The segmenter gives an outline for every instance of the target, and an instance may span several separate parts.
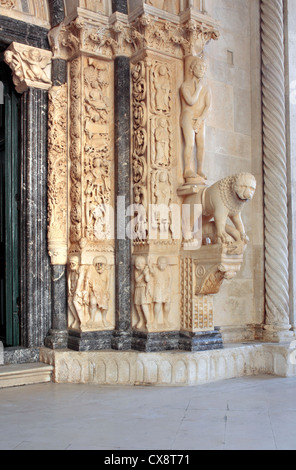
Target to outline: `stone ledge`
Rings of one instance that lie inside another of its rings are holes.
[[[45,365],[44,363],[38,363],[34,364],[17,364],[6,366],[0,366],[0,389],[2,388],[18,386],[25,385],[51,382],[53,370],[53,367],[49,365]]]
[[[257,343],[249,343],[245,344],[237,344],[225,345],[224,349],[198,352],[171,351],[158,353],[146,353],[134,351],[100,351],[78,352],[67,350],[50,350],[42,347],[39,360],[54,367],[53,381],[57,383],[82,383],[114,385],[148,385],[181,386],[198,385],[228,379],[261,374],[279,375],[284,377],[296,375],[296,366],[291,364],[289,360],[290,354],[289,345],[280,345]]]

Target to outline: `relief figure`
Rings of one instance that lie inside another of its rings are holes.
[[[94,257],[93,266],[90,266],[87,272],[85,280],[85,289],[88,293],[88,301],[90,318],[87,323],[87,327],[95,327],[102,326],[105,328],[110,328],[111,324],[106,319],[108,311],[110,294],[109,293],[109,271],[106,258],[102,256]]]
[[[157,267],[153,271],[154,285],[153,292],[154,312],[155,320],[154,318],[155,326],[161,324],[164,328],[168,328],[171,326],[169,322],[169,317],[171,305],[171,284],[172,282],[170,268],[168,265],[168,261],[166,257],[160,256],[157,261]],[[163,318],[163,324],[160,323],[161,313]]]
[[[134,299],[134,303],[138,317],[138,321],[136,325],[136,329],[141,329],[150,326],[151,322],[150,313],[151,298],[150,287],[150,282],[151,278],[150,274],[150,270],[146,262],[145,258],[141,256],[137,256],[135,263],[135,280]]]

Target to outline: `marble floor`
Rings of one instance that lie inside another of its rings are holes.
[[[51,383],[4,389],[0,390],[0,450],[96,450],[108,451],[164,450],[168,451],[183,450],[296,450],[296,378],[278,378],[263,376],[257,376],[231,380],[199,386],[179,388],[153,387],[123,387],[88,385],[60,385]]]

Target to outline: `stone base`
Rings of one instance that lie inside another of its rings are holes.
[[[275,343],[284,342],[291,342],[295,337],[295,333],[290,329],[291,327],[290,325],[286,325],[288,326],[282,328],[271,325],[264,325],[262,331],[262,341]]]
[[[179,349],[181,350],[194,352],[199,351],[212,350],[223,349],[223,343],[222,336],[219,329],[217,327],[214,331],[198,332],[186,332],[184,331],[180,333],[179,344]]]
[[[9,347],[4,349],[4,363],[5,365],[16,364],[22,364],[35,363],[39,361],[39,348],[34,348],[14,347]]]
[[[289,349],[289,344],[280,345],[255,343],[224,345],[223,349],[217,350],[194,352],[174,351],[147,353],[135,351],[98,351],[82,352],[54,350],[44,348],[40,349],[40,360],[45,363],[54,366],[53,380],[57,383],[84,383],[118,385],[150,385],[183,386],[204,384],[220,380],[263,374],[277,375],[283,377],[296,376],[296,350]]]
[[[45,365],[41,363],[34,364],[17,364],[6,366],[0,366],[0,389],[3,388],[10,387],[27,385],[51,382],[52,378],[53,367],[49,365]]]
[[[134,331],[131,342],[131,349],[138,351],[147,352],[156,352],[178,350],[179,348],[179,332],[169,331],[163,332],[147,333],[139,331]]]
[[[50,330],[48,336],[46,337],[44,342],[45,346],[51,349],[64,349],[67,347],[68,343],[68,330],[63,331],[57,330]]]
[[[120,351],[126,351],[131,349],[131,332],[126,332],[114,330],[113,333],[111,343],[112,349]]]
[[[108,350],[112,348],[111,343],[113,331],[107,331],[85,332],[80,332],[73,330],[69,330],[68,343],[68,348],[75,351],[89,351]]]

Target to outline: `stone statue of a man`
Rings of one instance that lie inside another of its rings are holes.
[[[210,88],[205,78],[206,64],[204,60],[195,56],[191,62],[188,69],[188,76],[182,85],[180,90],[182,107],[181,122],[181,126],[183,134],[185,146],[184,153],[184,160],[185,164],[184,177],[186,182],[190,179],[199,178],[206,179],[203,169],[205,152],[205,121],[208,115],[211,105],[212,100]],[[195,143],[196,145],[196,163],[194,153]]]

